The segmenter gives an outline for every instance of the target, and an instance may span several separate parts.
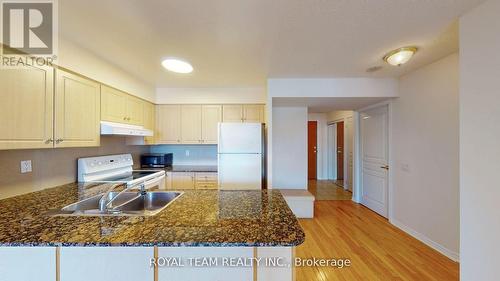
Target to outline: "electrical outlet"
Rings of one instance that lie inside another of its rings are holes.
[[[185,150],[185,156],[188,157],[190,156],[190,151],[189,150]]]
[[[32,172],[32,164],[31,160],[24,160],[20,162],[21,173],[28,173]]]

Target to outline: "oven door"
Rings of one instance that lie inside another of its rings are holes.
[[[144,183],[144,188],[147,190],[151,190],[158,189],[163,190],[166,188],[165,183],[165,174],[164,174],[160,176],[149,180]]]

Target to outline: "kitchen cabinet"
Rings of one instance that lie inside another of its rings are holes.
[[[247,105],[223,105],[223,122],[247,122],[264,123],[264,109],[263,105],[253,104],[249,104]]]
[[[243,122],[256,123],[263,123],[264,121],[263,114],[264,116],[264,110],[262,105],[244,105],[243,108]]]
[[[29,67],[31,68],[13,69],[0,69],[0,85],[2,85],[2,92],[0,95],[0,127],[0,149],[19,149],[42,148],[53,148],[53,101],[54,97],[53,92],[53,69],[46,67]]]
[[[218,186],[217,181],[218,183],[217,173],[211,172],[196,172],[195,175],[195,188],[198,189],[218,189]]]
[[[176,190],[187,189],[195,189],[195,174],[192,172],[172,172],[172,185],[172,189]]]
[[[144,128],[148,129],[153,131],[153,136],[151,137],[145,137],[145,143],[148,144],[154,144],[155,142],[155,138],[156,134],[155,129],[155,105],[149,102],[144,102]]]
[[[264,122],[264,109],[263,105],[255,105],[159,105],[156,107],[157,113],[156,123],[157,137],[154,143],[163,144],[217,144],[218,140],[218,122],[253,122],[260,123]]]
[[[101,120],[106,121],[138,125],[143,125],[144,111],[144,101],[138,98],[108,86],[102,85],[101,92]]]
[[[26,280],[49,281],[55,280],[57,264],[56,257],[56,247],[0,247],[0,280]]]
[[[56,69],[55,109],[54,147],[91,147],[100,145],[100,84],[94,81],[60,69]]]
[[[181,137],[182,143],[187,144],[202,144],[202,114],[201,105],[181,105]]]
[[[223,122],[243,122],[243,105],[223,105]]]
[[[203,105],[201,109],[202,111],[202,123],[201,127],[202,129],[202,143],[207,144],[217,144],[218,140],[218,123],[222,121],[222,105]]]
[[[224,265],[222,261],[251,260],[254,256],[254,248],[250,247],[158,247],[158,256],[168,260],[180,259],[185,266],[164,266],[158,268],[158,281],[187,280],[220,281],[231,281],[235,280],[242,281],[252,281],[257,280],[261,281],[278,280],[292,280],[292,278],[288,279],[280,278],[282,276],[272,276],[275,278],[266,278],[265,274],[253,276],[257,269],[252,266],[232,266]],[[203,259],[204,262],[218,261],[212,266],[195,266],[195,260],[200,261]],[[191,265],[188,261],[193,261]]]
[[[134,125],[139,125],[143,126],[144,124],[144,106],[146,102],[136,97],[129,95],[127,97],[127,123]]]
[[[83,281],[94,280],[135,280],[154,281],[154,268],[149,266],[149,262],[154,256],[154,247],[62,247],[60,250],[59,280]],[[41,280],[37,278],[24,280]],[[54,280],[54,276],[53,278],[47,280]]]
[[[156,108],[156,130],[157,136],[154,143],[163,144],[181,144],[181,105],[158,105]]]
[[[218,189],[217,178],[217,172],[166,172],[166,180],[165,184],[167,189],[173,190],[192,189]]]

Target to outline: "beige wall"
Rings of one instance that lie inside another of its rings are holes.
[[[465,281],[474,280],[498,280],[500,275],[500,189],[499,185],[500,163],[500,90],[500,38],[499,34],[500,22],[500,0],[490,0],[481,5],[463,16],[460,21],[460,210],[460,231],[461,249],[460,279]]]
[[[63,38],[59,38],[59,52],[56,64],[64,67],[88,77],[126,92],[152,102],[155,102],[155,86],[147,83],[133,76],[124,69],[119,68],[104,58],[100,57],[70,41]]]
[[[148,146],[126,146],[124,137],[113,136],[101,137],[101,146],[94,148],[71,148],[49,149],[25,150],[16,150],[0,151],[0,199],[56,186],[68,183],[75,182],[77,177],[77,158],[81,157],[105,155],[109,154],[132,153],[134,157],[134,164],[139,165],[139,155],[148,151]],[[20,174],[20,160],[32,160],[33,173]]]
[[[391,151],[394,165],[391,169],[393,176],[393,204],[391,222],[452,258],[458,260],[459,244],[459,147],[458,66],[458,55],[454,54],[400,77],[400,97],[393,101],[393,118]]]

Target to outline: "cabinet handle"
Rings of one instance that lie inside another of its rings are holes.
[[[64,141],[63,139],[56,139],[55,143],[56,141],[56,144],[60,143]]]
[[[127,120],[127,117],[123,117],[123,120]]]
[[[50,138],[45,141],[46,144],[53,143],[54,142],[52,138]]]

